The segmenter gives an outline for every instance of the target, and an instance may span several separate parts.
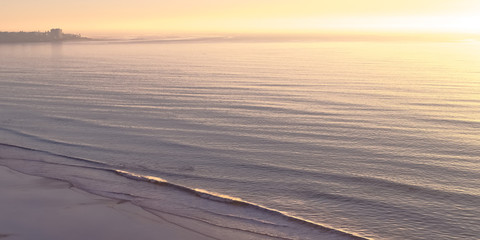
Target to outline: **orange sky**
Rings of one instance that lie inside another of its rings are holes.
[[[52,27],[59,27],[70,33],[80,33],[84,34],[105,32],[110,33],[308,33],[336,31],[377,31],[400,32],[410,31],[419,32],[455,32],[480,34],[480,0],[308,0],[159,0],[85,0],[79,1],[57,0],[7,0],[2,2],[0,10],[0,31],[24,31],[46,30]]]

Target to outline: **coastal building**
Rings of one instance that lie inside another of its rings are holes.
[[[58,28],[53,28],[55,29],[51,29],[49,34],[52,39],[55,40],[59,40],[63,38],[63,33],[62,29]]]
[[[58,28],[54,28],[49,31],[41,32],[40,31],[34,32],[22,32],[24,31],[16,32],[0,32],[0,43],[10,43],[31,42],[55,42],[64,41],[83,40],[87,40],[88,38],[81,37],[81,35],[77,34],[65,34],[62,29]]]

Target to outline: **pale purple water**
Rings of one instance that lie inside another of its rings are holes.
[[[80,43],[0,45],[0,144],[0,163],[29,173],[67,180],[84,189],[106,196],[130,200],[163,216],[221,239],[222,231],[242,231],[252,239],[298,239],[349,238],[339,232],[324,233],[322,226],[372,239],[477,239],[480,234],[480,76],[480,43],[357,43],[351,42],[243,43],[233,42],[148,44],[132,43],[84,42]],[[146,176],[161,178],[170,184],[161,185],[144,182]],[[204,195],[204,190],[225,197]]]

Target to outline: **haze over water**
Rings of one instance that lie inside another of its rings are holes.
[[[200,219],[212,225],[198,227],[197,231],[229,231],[232,226],[254,232],[292,239],[323,239],[320,233],[305,229],[305,222],[283,233],[282,224],[273,210],[326,227],[373,239],[476,239],[480,234],[480,98],[480,44],[476,42],[405,43],[395,42],[221,42],[183,43],[88,42],[82,43],[0,45],[0,144],[0,163],[26,172],[68,180],[78,187],[106,196],[122,199],[135,198],[138,205],[165,212],[186,226],[198,226]],[[242,212],[234,205],[188,195],[147,183],[134,183],[152,177],[191,189],[230,196],[261,207]],[[121,170],[120,175],[97,169]],[[266,235],[255,235],[255,239],[271,239]],[[146,196],[157,201],[148,202]]]

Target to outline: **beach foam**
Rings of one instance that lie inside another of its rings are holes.
[[[305,220],[237,198],[211,192],[207,190],[190,188],[186,186],[171,183],[159,177],[138,174],[112,168],[94,161],[70,158],[42,151],[16,146],[0,144],[0,164],[29,174],[56,179],[68,182],[74,186],[94,194],[120,201],[127,201],[152,213],[162,220],[203,236],[216,239],[320,239],[363,239],[350,234],[321,226],[321,225]]]

